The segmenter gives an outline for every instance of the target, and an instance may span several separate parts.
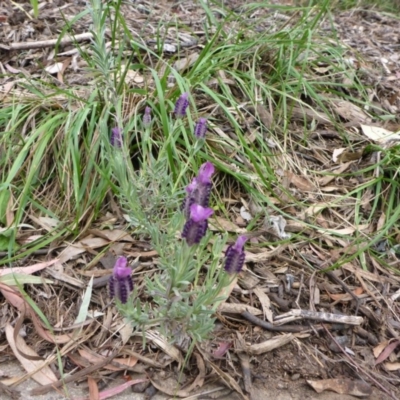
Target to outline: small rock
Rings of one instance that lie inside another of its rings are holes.
[[[296,380],[300,379],[300,374],[298,373],[296,373],[292,375],[291,378],[292,381],[296,381]]]
[[[276,388],[282,390],[286,390],[288,388],[288,384],[285,382],[281,382],[277,384]]]

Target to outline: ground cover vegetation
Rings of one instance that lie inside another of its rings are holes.
[[[391,398],[396,398],[400,364],[397,360],[399,275],[399,203],[400,61],[395,49],[400,38],[399,20],[366,3],[341,2],[341,14],[334,14],[335,2],[324,1],[294,4],[189,1],[167,4],[92,1],[86,4],[50,9],[33,2],[7,8],[2,18],[4,43],[1,49],[0,170],[0,275],[2,344],[43,387],[31,391],[35,395],[86,377],[91,394],[104,378],[103,366],[112,365],[114,370],[148,374],[128,384],[144,383],[143,389],[156,388],[171,396],[187,397],[210,374],[245,399],[253,390],[251,376],[270,376],[272,369],[312,379],[309,385],[354,394],[353,389],[329,378],[351,377],[360,392],[371,394],[371,384]],[[170,370],[173,388],[162,387],[156,371]],[[231,378],[234,365],[242,366],[243,383]],[[292,364],[287,362],[287,347],[297,348]],[[317,359],[319,366],[307,368],[303,362]],[[25,378],[4,380],[3,385],[14,385]],[[104,397],[117,393],[106,389]],[[386,11],[396,4],[384,3]],[[83,368],[74,376],[74,367]]]

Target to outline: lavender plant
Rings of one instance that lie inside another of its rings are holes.
[[[157,306],[150,307],[139,299],[137,291],[133,292],[127,303],[124,298],[119,298],[120,311],[136,328],[144,330],[149,326],[157,325],[164,335],[185,349],[189,345],[206,339],[214,329],[215,311],[224,297],[223,293],[243,267],[245,256],[243,248],[247,238],[241,235],[234,245],[229,246],[224,257],[222,252],[226,242],[226,236],[214,237],[212,246],[210,239],[212,235],[208,230],[208,220],[214,211],[209,207],[211,185],[211,177],[214,172],[214,166],[207,162],[201,166],[198,174],[186,188],[187,194],[181,212],[177,212],[170,222],[171,233],[181,227],[181,238],[172,240],[167,231],[162,232],[155,227],[149,231],[154,247],[159,254],[159,272],[151,278],[147,277],[143,295]],[[112,286],[116,280],[114,274],[111,278]],[[207,250],[211,246],[211,251]]]
[[[151,239],[152,244],[159,256],[158,263],[159,273],[145,279],[144,291],[140,293],[136,290],[132,291],[130,298],[126,301],[124,292],[118,297],[113,293],[117,293],[116,282],[125,290],[129,285],[117,279],[118,267],[111,278],[110,287],[110,294],[118,299],[118,305],[121,312],[134,327],[144,332],[149,326],[156,326],[167,337],[186,349],[188,345],[206,339],[214,329],[215,315],[216,308],[224,298],[223,293],[243,267],[245,236],[241,236],[234,245],[229,246],[223,261],[223,251],[227,239],[226,235],[214,237],[211,244],[211,234],[208,230],[208,220],[214,212],[209,203],[215,169],[212,163],[206,161],[199,169],[198,173],[186,187],[186,196],[179,211],[177,207],[170,220],[163,226],[143,214],[143,210],[137,210],[137,196],[126,196],[131,211],[135,210],[135,216]],[[138,188],[131,184],[136,180],[124,181],[121,189],[123,193],[131,193]],[[172,176],[163,174],[163,181],[172,181]],[[174,108],[179,110],[182,118],[182,105]],[[119,152],[124,149],[114,148],[114,154]],[[147,303],[143,304],[139,297],[147,299]],[[180,237],[176,237],[177,230],[181,232]],[[129,169],[129,164],[122,164],[125,168]],[[178,103],[183,100],[180,96]]]
[[[126,258],[122,257],[117,260],[109,284],[109,294],[116,302],[118,309],[134,327],[144,332],[148,327],[155,327],[171,340],[185,348],[208,337],[214,328],[214,317],[217,307],[224,298],[226,290],[243,267],[245,238],[239,238],[237,243],[229,247],[224,260],[223,252],[226,245],[227,235],[213,237],[208,228],[208,221],[214,212],[209,203],[215,169],[212,163],[207,162],[200,166],[197,176],[186,187],[186,196],[181,207],[182,182],[186,177],[191,166],[195,166],[198,150],[203,146],[207,128],[207,120],[200,117],[193,131],[191,144],[186,134],[187,116],[190,111],[189,92],[181,94],[169,114],[170,118],[163,118],[163,131],[167,135],[164,141],[155,143],[152,134],[152,125],[156,123],[151,109],[147,104],[141,119],[136,122],[124,121],[122,113],[122,101],[118,93],[123,76],[120,72],[110,73],[118,70],[118,58],[106,47],[104,22],[111,13],[108,7],[114,7],[114,3],[104,4],[98,0],[92,0],[94,13],[93,52],[98,69],[95,74],[97,81],[104,85],[106,107],[99,124],[104,140],[104,145],[108,146],[114,181],[117,182],[116,190],[125,213],[125,217],[137,234],[143,235],[151,241],[151,245],[158,254],[157,264],[158,272],[151,276],[146,276],[140,291],[132,278],[132,271]],[[129,151],[130,136],[137,133],[137,126],[141,127],[141,165],[139,169],[134,169]],[[181,134],[185,134],[189,161],[179,168],[179,174],[173,174],[177,161],[174,154],[175,144]],[[158,153],[153,154],[154,144]],[[163,109],[161,115],[169,115]],[[113,120],[111,129],[107,125]]]

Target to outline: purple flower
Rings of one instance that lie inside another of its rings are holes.
[[[215,169],[212,163],[207,161],[206,163],[202,164],[199,170],[198,177],[199,182],[203,184],[210,184],[211,182],[211,176],[215,173]]]
[[[144,128],[148,128],[151,124],[152,119],[151,116],[151,108],[147,106],[145,109],[145,112],[143,116],[143,126]]]
[[[109,280],[109,292],[111,298],[118,298],[122,303],[126,303],[129,295],[133,289],[133,283],[131,275],[132,270],[127,265],[127,259],[124,257],[119,257],[117,260],[113,269],[113,273]]]
[[[122,147],[122,136],[121,129],[118,127],[114,127],[116,128],[112,128],[110,142],[112,146],[120,148]]]
[[[195,126],[194,133],[195,137],[199,139],[204,139],[207,131],[207,119],[205,118],[199,118]]]
[[[226,252],[225,257],[225,263],[224,268],[227,273],[232,274],[236,274],[242,271],[245,259],[245,253],[243,248],[245,243],[248,239],[246,236],[240,235],[234,244],[229,246]]]
[[[176,102],[174,110],[174,114],[176,118],[186,117],[186,112],[189,105],[189,94],[187,93],[183,93],[178,99]]]
[[[209,203],[209,199],[212,187],[211,177],[215,171],[213,164],[209,162],[206,162],[200,167],[198,175],[186,188],[187,195],[184,201],[182,208],[187,219],[189,219],[190,215],[190,208],[193,204],[197,204],[203,207],[208,207]]]
[[[190,217],[183,227],[182,237],[185,238],[188,245],[191,246],[200,242],[200,241],[204,236],[208,227],[208,223],[207,219],[213,214],[213,210],[210,208],[203,207],[197,204],[192,204],[190,207]]]

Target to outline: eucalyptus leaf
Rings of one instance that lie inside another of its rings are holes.
[[[17,281],[19,285],[30,284],[42,284],[44,283],[51,284],[55,283],[52,280],[46,279],[39,276],[29,275],[30,274],[16,273],[8,273],[10,274],[1,275],[0,278],[0,282],[10,286],[17,286]]]

